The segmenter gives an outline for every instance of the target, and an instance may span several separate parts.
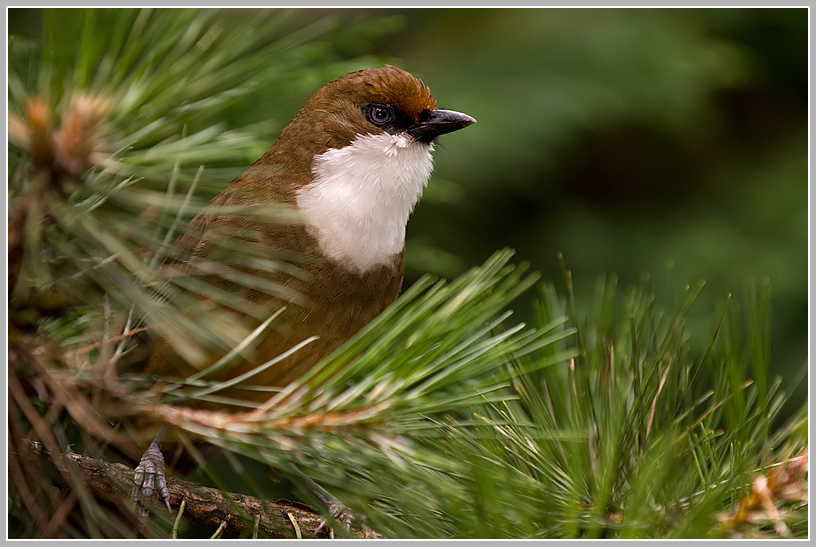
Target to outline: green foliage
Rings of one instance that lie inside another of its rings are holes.
[[[226,384],[210,380],[208,369],[179,382],[123,373],[121,361],[143,359],[144,344],[133,335],[146,325],[194,358],[204,339],[220,340],[224,363],[280,312],[249,309],[263,322],[256,333],[230,332],[223,318],[196,307],[198,294],[247,308],[251,304],[190,276],[167,276],[160,268],[171,241],[215,190],[266,148],[293,108],[329,77],[374,61],[359,56],[370,40],[396,29],[394,18],[369,20],[322,19],[303,11],[131,10],[80,9],[25,12],[43,17],[37,38],[9,37],[10,164],[9,169],[10,324],[9,329],[9,524],[13,537],[165,537],[170,532],[162,514],[142,522],[126,507],[99,504],[80,477],[60,466],[67,447],[101,458],[134,462],[144,447],[144,423],[170,423],[183,441],[205,440],[229,450],[221,466],[205,466],[203,481],[268,497],[268,482],[252,475],[251,460],[273,467],[299,485],[289,460],[340,498],[367,525],[391,538],[524,538],[803,537],[807,535],[807,485],[801,462],[807,446],[806,406],[786,418],[779,411],[786,398],[773,371],[770,283],[764,282],[714,308],[700,285],[659,299],[648,286],[622,290],[612,276],[601,277],[593,291],[578,292],[562,263],[563,290],[510,263],[512,252],[503,251],[448,281],[423,276],[382,315],[300,381],[274,393],[267,404],[228,416],[172,406],[182,400],[215,401]],[[515,103],[551,107],[550,136],[538,134],[532,115],[521,120],[519,138],[562,139],[577,122],[612,119],[611,112],[658,117],[665,126],[680,130],[705,107],[707,90],[738,84],[749,76],[739,52],[713,38],[699,44],[658,11],[639,12],[636,25],[618,10],[610,20],[592,14],[579,37],[583,48],[563,47],[575,37],[573,11],[554,12],[547,36],[559,54],[538,61],[565,74],[546,94]],[[297,268],[281,256],[259,256],[236,238],[213,267]],[[518,29],[507,12],[498,12],[497,35],[509,24],[522,45],[540,30],[532,19]],[[571,106],[558,101],[576,90],[567,75],[587,62],[594,69]],[[526,325],[509,310],[535,286],[532,320]],[[429,243],[424,255],[455,268],[466,262]],[[610,71],[603,58],[626,70],[611,92],[604,86]],[[456,203],[458,185],[449,181],[437,201]],[[232,212],[292,220],[281,210]],[[31,440],[45,448],[37,459],[23,457]],[[277,290],[250,276],[243,283],[259,290]],[[759,498],[756,480],[765,478],[770,498]],[[492,124],[467,104],[450,104]],[[643,85],[654,80],[663,95],[655,97]],[[745,201],[758,207],[762,199],[746,192]],[[648,49],[658,37],[667,37],[662,49]],[[488,101],[494,87],[479,86]],[[565,239],[580,228],[560,230]]]
[[[407,250],[411,277],[430,271],[453,277],[501,247],[509,246],[549,279],[559,274],[555,253],[567,255],[575,272],[580,307],[589,306],[595,277],[614,271],[626,285],[638,284],[645,274],[656,281],[650,288],[661,301],[671,302],[681,287],[705,278],[714,294],[747,294],[746,282],[768,278],[774,287],[772,367],[784,377],[786,389],[797,389],[796,400],[805,399],[804,384],[795,382],[807,360],[808,139],[808,11],[802,8],[758,9],[708,8],[603,9],[468,9],[404,10],[405,29],[391,38],[386,45],[430,84],[440,105],[470,113],[479,123],[451,137],[435,168],[435,179],[411,220]],[[689,328],[704,333],[711,311],[699,309],[689,317]],[[443,201],[429,200],[439,179],[448,182]]]
[[[801,430],[806,410],[802,409],[789,423],[771,435],[769,427],[784,397],[771,385],[763,349],[767,345],[767,287],[760,287],[742,311],[727,301],[703,340],[692,341],[684,323],[703,286],[687,290],[675,312],[665,313],[649,293],[637,288],[618,296],[615,279],[599,281],[593,310],[580,318],[570,306],[574,296],[544,284],[537,300],[539,326],[547,333],[567,315],[572,328],[556,327],[559,334],[533,350],[517,352],[503,369],[511,375],[510,386],[459,409],[462,398],[454,393],[439,399],[430,415],[421,402],[408,408],[431,427],[405,427],[399,420],[389,421],[390,409],[379,414],[380,424],[335,436],[310,449],[299,444],[298,466],[327,485],[386,537],[517,538],[595,538],[726,537],[731,531],[727,513],[747,494],[746,486],[776,458],[789,458],[805,449],[807,441]],[[389,367],[368,370],[367,360],[387,363],[400,358],[389,352],[361,355],[346,379],[350,386],[374,383]],[[788,502],[785,518],[795,535],[806,534],[804,497]],[[280,456],[255,450],[255,442],[240,451],[273,465]],[[740,537],[769,534],[758,525],[738,526]],[[701,341],[709,348],[701,355],[690,349]],[[387,325],[375,325],[361,336],[361,341]],[[571,359],[563,352],[574,345],[580,350]],[[376,430],[379,447],[364,439]],[[466,375],[477,383],[479,368]],[[354,381],[358,370],[366,373]]]
[[[178,351],[194,362],[203,358],[196,344],[208,339],[225,350],[245,333],[222,321],[192,320],[184,311],[192,308],[199,293],[235,305],[235,296],[189,277],[165,279],[152,270],[169,254],[170,244],[217,187],[223,186],[233,171],[225,168],[253,162],[269,145],[282,124],[266,116],[241,125],[229,123],[229,112],[236,104],[254,101],[259,90],[287,88],[292,79],[314,78],[314,73],[343,72],[350,62],[334,63],[326,43],[338,23],[325,19],[304,23],[294,11],[253,11],[240,18],[218,10],[44,9],[40,43],[17,36],[10,37],[11,155],[9,197],[23,236],[12,254],[23,260],[21,282],[12,281],[14,296],[26,309],[25,299],[41,301],[44,294],[57,295],[56,307],[67,308],[93,300],[92,309],[101,310],[102,299],[115,298],[118,310],[133,308],[125,323],[144,316],[163,338],[173,341]],[[247,248],[232,251],[232,265],[273,269],[291,268],[278,257],[258,254]],[[291,216],[277,208],[253,208],[251,213],[290,222]],[[276,290],[256,278],[244,280],[249,287],[267,292]],[[249,214],[247,210],[233,210],[234,215]],[[372,34],[371,23],[360,32]]]

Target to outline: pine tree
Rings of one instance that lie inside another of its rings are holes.
[[[348,26],[332,19],[309,20],[296,11],[44,9],[40,39],[9,37],[9,528],[11,537],[44,538],[192,537],[223,533],[241,537],[312,536],[321,518],[296,505],[277,504],[264,468],[273,467],[313,509],[323,511],[303,485],[302,472],[337,496],[356,517],[351,531],[330,521],[332,533],[400,538],[600,538],[805,537],[807,533],[807,408],[802,409],[780,426],[774,421],[785,398],[768,368],[771,287],[759,283],[739,305],[726,297],[707,334],[690,334],[685,317],[703,293],[702,285],[686,289],[673,309],[659,304],[644,286],[621,292],[613,276],[600,280],[592,310],[577,310],[569,270],[564,266],[562,288],[541,281],[505,249],[451,282],[426,276],[410,287],[393,306],[299,382],[274,393],[264,406],[226,415],[173,405],[183,399],[216,400],[219,387],[207,370],[179,382],[132,372],[145,359],[146,331],[173,341],[180,354],[194,361],[204,340],[221,343],[225,364],[255,333],[231,332],[215,313],[191,313],[198,293],[249,307],[217,287],[189,277],[169,277],[161,267],[170,242],[217,189],[263,152],[282,123],[265,115],[285,106],[287,89],[309,89],[332,76],[376,61],[366,58],[340,61],[341,42],[389,31],[393,22],[384,18]],[[158,424],[169,424],[193,455],[200,440],[224,449],[220,459],[199,462],[202,470],[170,486],[187,497],[182,517],[205,527],[182,526],[157,503],[143,520],[129,502],[129,473]],[[259,256],[237,239],[221,263],[297,269],[287,256]],[[268,100],[263,117],[243,116],[235,105],[260,93]],[[533,326],[514,320],[511,309],[523,296],[536,302]],[[231,211],[287,220],[285,210]],[[225,505],[216,511],[202,511],[207,497]],[[267,291],[261,279],[248,278],[246,286]],[[252,497],[229,497],[237,489]]]

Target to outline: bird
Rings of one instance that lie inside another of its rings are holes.
[[[300,378],[396,301],[402,287],[405,264],[405,236],[407,222],[432,173],[434,148],[438,137],[472,125],[476,120],[465,113],[438,108],[429,88],[422,80],[393,65],[353,71],[333,80],[317,90],[281,132],[266,153],[216,195],[190,223],[174,244],[174,261],[188,274],[195,271],[195,263],[223,250],[222,242],[243,233],[262,255],[265,251],[292,254],[310,258],[302,264],[305,276],[253,270],[249,273],[271,280],[292,298],[235,285],[234,281],[218,280],[220,289],[239,292],[248,302],[272,313],[285,305],[286,317],[272,329],[268,329],[243,352],[241,362],[224,373],[236,377],[308,340],[299,350],[251,377],[252,384],[268,387],[283,387]],[[159,434],[135,470],[133,497],[152,496],[155,487],[169,509]],[[283,223],[267,219],[223,213],[230,206],[252,208],[279,204],[295,212],[300,221]],[[146,368],[157,372],[180,360],[166,340],[153,348]],[[269,391],[230,389],[229,398],[250,408],[269,398]],[[247,316],[242,310],[221,306],[223,312],[248,328],[258,325],[260,319]],[[219,402],[202,405],[219,410]]]

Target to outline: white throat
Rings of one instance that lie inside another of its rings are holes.
[[[379,265],[390,264],[394,256],[403,250],[407,220],[429,179],[432,169],[432,145],[416,141],[410,135],[383,134],[358,136],[350,145],[340,149],[331,149],[313,159],[312,170],[315,181],[297,191],[297,205],[304,214],[310,231],[325,254],[348,268],[363,273]]]

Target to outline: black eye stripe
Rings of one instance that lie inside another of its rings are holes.
[[[397,117],[393,106],[391,105],[376,103],[372,103],[363,108],[362,112],[368,121],[375,125],[382,127],[395,121]]]
[[[382,103],[371,103],[361,108],[361,111],[365,119],[374,126],[392,134],[399,134],[406,131],[414,125],[415,121],[399,109],[392,104]]]
[[[386,121],[390,118],[391,114],[386,108],[377,106],[372,109],[372,118],[376,121],[381,123]]]

